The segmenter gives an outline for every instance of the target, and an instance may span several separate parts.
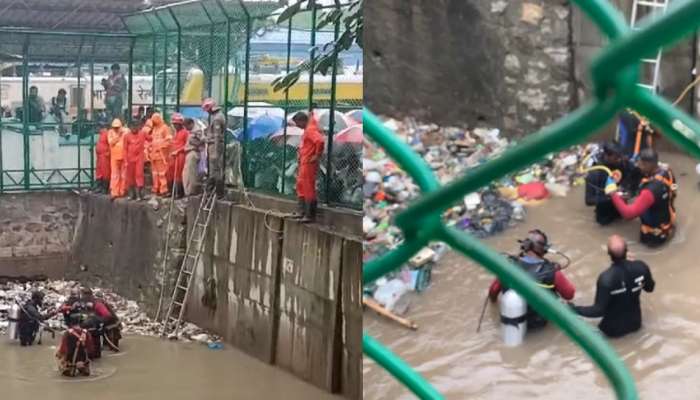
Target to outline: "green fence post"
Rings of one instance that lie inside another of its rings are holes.
[[[309,85],[309,92],[308,96],[309,110],[312,110],[313,98],[314,76],[316,47],[316,28],[317,12],[316,5],[314,0],[308,0],[311,2],[312,10],[312,20],[311,24],[312,28],[311,35],[311,44],[310,42],[311,50],[310,54]]]
[[[165,120],[167,117],[167,82],[168,50],[168,31],[158,12],[153,13],[161,26],[163,30],[164,39],[163,70],[163,100],[162,115]]]
[[[81,178],[80,174],[81,168],[81,148],[80,144],[83,127],[83,119],[82,115],[83,99],[84,92],[81,88],[82,50],[85,37],[81,35],[81,38],[77,60],[77,71],[78,101],[78,107],[77,105],[78,113],[77,118],[78,124],[77,143],[77,169],[78,173],[77,178],[79,190],[81,187]],[[47,186],[51,186],[50,182],[47,179]]]
[[[2,151],[3,147],[2,142],[3,135],[2,124],[2,120],[5,116],[0,107],[0,112],[4,115],[0,115],[0,194],[4,193],[4,174],[5,174],[3,166],[3,156]],[[2,74],[0,74],[0,99],[2,99]],[[0,103],[1,106],[1,100]]]
[[[29,84],[28,77],[28,64],[30,37],[29,35],[25,35],[25,42],[23,48],[22,97],[23,95],[23,148],[24,160],[23,164],[24,168],[23,174],[24,184],[24,190],[30,190],[30,159],[28,113],[28,88]]]
[[[330,193],[330,185],[333,173],[332,156],[335,124],[336,89],[337,79],[337,75],[338,53],[335,53],[332,68],[331,84],[330,105],[329,134],[328,135],[329,139],[328,144],[328,154],[326,172],[326,203],[331,204]],[[336,20],[334,31],[334,41],[338,40],[340,26],[340,22]]]
[[[244,8],[246,15],[246,40],[245,63],[245,73],[244,100],[243,143],[241,147],[241,164],[247,168],[242,168],[243,174],[243,181],[244,187],[248,185],[247,178],[249,178],[247,163],[248,127],[248,108],[250,84],[249,80],[250,76],[250,52],[251,30],[252,25],[250,16],[242,1],[240,3]]]
[[[127,97],[128,109],[128,121],[132,123],[133,113],[133,57],[136,38],[132,38],[130,43],[128,65],[129,63],[128,80],[128,93]]]
[[[153,30],[153,35],[152,68],[152,105],[153,111],[155,111],[156,101],[156,60],[157,52],[156,54],[157,37],[156,32],[154,27]]]
[[[176,110],[180,113],[181,79],[181,49],[182,45],[181,40],[181,26],[174,12],[172,7],[168,8],[168,9],[177,27],[177,65],[176,90]]]
[[[287,132],[288,128],[287,126],[289,107],[289,90],[288,87],[285,91],[284,123],[283,140],[284,145],[283,148],[283,154],[282,177],[282,194],[286,193],[285,188],[286,181],[285,176],[287,156]],[[293,21],[293,17],[288,20],[287,45],[286,74],[289,74],[290,70],[291,58],[291,45]]]
[[[93,46],[90,64],[90,115],[92,128],[90,131],[90,142],[89,146],[90,156],[90,172],[89,176],[91,189],[94,185],[94,171],[95,167],[94,152],[94,138],[97,128],[95,116],[94,103],[94,63],[97,39],[97,37],[93,37]],[[128,80],[132,80],[130,76]],[[128,110],[131,110],[130,105]]]

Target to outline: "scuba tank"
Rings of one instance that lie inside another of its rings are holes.
[[[519,346],[523,341],[527,331],[527,320],[526,316],[528,311],[528,307],[526,302],[518,293],[510,289],[500,296],[499,304],[501,320],[501,332],[504,344],[509,347]]]
[[[20,307],[16,302],[12,304],[12,305],[9,311],[8,316],[9,323],[8,325],[7,334],[10,339],[13,340],[18,338],[18,325],[20,314]]]

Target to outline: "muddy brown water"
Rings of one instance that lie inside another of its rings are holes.
[[[56,341],[47,340],[40,346],[20,347],[17,342],[10,343],[5,336],[0,339],[0,387],[2,399],[91,400],[145,400],[164,399],[171,400],[296,399],[338,399],[279,369],[256,360],[228,346],[222,350],[210,350],[202,344],[171,342],[149,337],[127,336],[121,344],[124,351],[119,354],[104,352],[104,357],[92,364],[93,376],[85,378],[64,378],[57,375],[54,357]]]
[[[679,180],[678,213],[678,231],[670,244],[657,250],[650,250],[638,245],[639,220],[618,223],[600,228],[594,221],[592,208],[584,206],[582,187],[573,188],[566,198],[554,198],[537,207],[530,207],[525,222],[484,242],[500,251],[516,252],[516,239],[521,238],[529,229],[540,228],[547,232],[554,247],[567,253],[574,261],[565,272],[576,286],[575,304],[592,304],[598,274],[610,265],[604,246],[609,235],[619,233],[629,240],[631,253],[649,264],[657,284],[655,292],[642,294],[643,327],[639,332],[609,342],[633,373],[641,399],[662,399],[666,400],[700,398],[700,241],[700,195],[693,161],[683,155],[665,156],[662,160],[670,163]],[[425,293],[414,296],[407,316],[419,325],[418,332],[409,331],[365,311],[364,329],[388,346],[426,377],[449,399],[612,399],[614,395],[607,380],[578,346],[551,324],[542,331],[528,335],[523,345],[513,349],[505,348],[500,342],[497,306],[489,305],[480,334],[475,332],[483,301],[493,276],[460,255],[448,254],[433,271],[433,284]],[[363,363],[364,399],[409,399],[414,397],[395,380],[366,357]],[[595,329],[598,320],[585,320]]]

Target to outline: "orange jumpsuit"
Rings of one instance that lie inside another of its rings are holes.
[[[308,124],[304,131],[301,144],[299,150],[299,169],[296,186],[297,196],[307,202],[312,202],[316,201],[316,176],[319,168],[320,158],[324,151],[324,139],[318,127],[318,123],[313,116],[310,116]]]
[[[142,130],[125,135],[126,160],[127,164],[126,175],[126,186],[128,190],[135,186],[138,188],[144,188],[144,173],[145,153],[144,151],[146,139],[146,134],[144,130]]]
[[[101,130],[98,141],[95,147],[96,157],[95,180],[108,181],[111,179],[110,172],[110,146],[108,140],[108,130]]]
[[[185,147],[188,141],[190,132],[185,128],[181,128],[176,134],[173,140],[172,147],[172,154],[171,163],[173,166],[173,179],[175,183],[183,183],[183,174],[185,159],[186,158]]]
[[[111,175],[110,186],[110,193],[112,198],[115,198],[124,196],[126,192],[126,174],[124,136],[129,132],[128,128],[111,128],[108,133],[108,140],[110,148]]]
[[[172,138],[169,127],[165,123],[159,114],[154,114],[151,119],[152,121],[152,129],[150,149],[150,155],[153,183],[152,192],[155,194],[167,194],[168,190],[167,176],[169,155]]]

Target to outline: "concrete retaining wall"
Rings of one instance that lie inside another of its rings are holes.
[[[68,192],[49,192],[47,193],[26,193],[7,195],[0,195],[0,276],[21,276],[44,275],[51,277],[59,277],[63,275],[67,266],[73,243],[81,207],[78,196]]]
[[[222,335],[229,342],[260,360],[278,365],[299,377],[329,391],[340,392],[350,398],[361,398],[361,268],[362,246],[358,240],[279,218],[227,202],[217,202],[205,252],[198,266],[187,307],[187,319]],[[197,205],[192,203],[188,209],[188,221],[193,221]]]

